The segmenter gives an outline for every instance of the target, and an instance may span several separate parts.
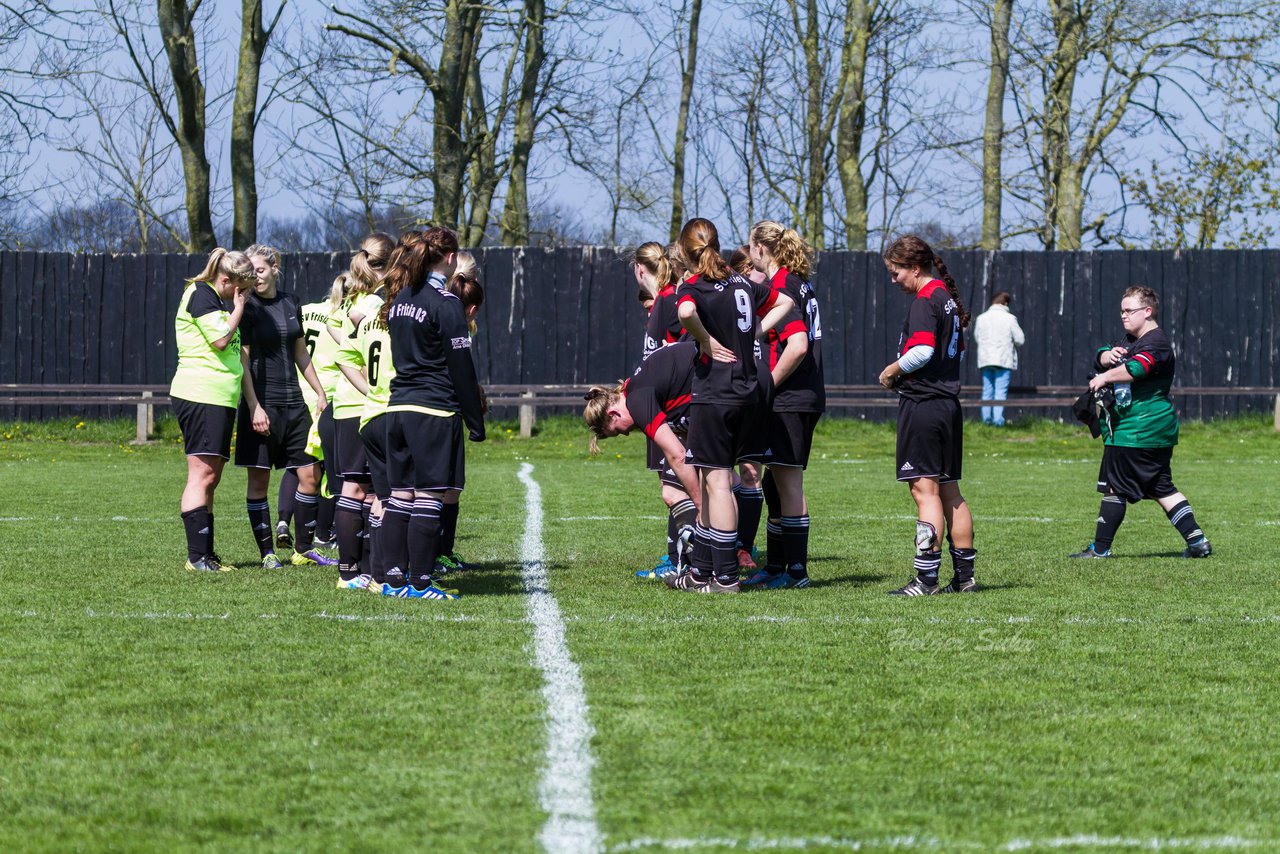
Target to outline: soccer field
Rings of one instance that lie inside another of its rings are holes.
[[[464,596],[457,603],[386,599],[333,589],[334,573],[311,569],[260,570],[244,512],[244,473],[230,468],[217,494],[217,550],[242,570],[213,578],[186,572],[177,503],[186,470],[169,421],[163,442],[138,449],[122,443],[131,426],[5,430],[0,446],[0,630],[4,659],[0,704],[0,850],[103,849],[548,851],[1260,849],[1280,849],[1280,691],[1280,589],[1275,580],[1280,442],[1268,419],[1185,426],[1172,469],[1216,551],[1207,561],[1182,560],[1182,541],[1152,501],[1131,508],[1109,561],[1067,561],[1093,537],[1099,445],[1074,426],[968,427],[963,489],[976,519],[980,595],[907,599],[884,595],[910,577],[914,511],[906,487],[893,481],[893,426],[831,421],[820,426],[809,476],[812,588],[717,597],[683,595],[631,575],[661,555],[666,522],[654,475],[643,471],[643,436],[609,440],[589,459],[586,430],[568,420],[550,420],[531,441],[501,435],[470,450],[458,550],[480,568],[448,579]]]

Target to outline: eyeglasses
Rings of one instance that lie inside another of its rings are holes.
[[[1121,308],[1120,312],[1122,316],[1126,317],[1134,313],[1145,310],[1151,308],[1147,306],[1141,306],[1141,307],[1129,309]]]

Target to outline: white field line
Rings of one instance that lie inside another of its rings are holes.
[[[596,819],[591,783],[594,760],[589,745],[594,732],[588,720],[588,709],[582,675],[567,646],[565,624],[555,598],[548,589],[542,532],[543,518],[540,486],[532,476],[533,465],[523,462],[517,475],[526,488],[526,526],[521,546],[522,580],[528,596],[528,615],[534,629],[534,658],[545,679],[543,694],[547,710],[546,764],[539,786],[539,800],[548,818],[539,835],[540,844],[550,854],[604,851],[604,840]]]
[[[860,839],[827,836],[770,838],[754,837],[639,838],[611,846],[609,852],[660,850],[689,851],[712,848],[724,848],[748,851],[799,850],[811,849],[855,851],[908,850],[991,850],[1012,852],[1051,849],[1168,850],[1207,850],[1273,848],[1279,840],[1257,840],[1227,835],[1218,837],[1137,837],[1078,834],[1069,836],[1030,839],[1018,838],[993,846],[988,843],[910,835]]]

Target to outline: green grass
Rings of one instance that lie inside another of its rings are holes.
[[[698,851],[773,844],[985,850],[1021,840],[1033,849],[1094,850],[1153,840],[1218,847],[1238,839],[1280,848],[1280,763],[1274,751],[1280,696],[1271,686],[1280,661],[1280,591],[1274,576],[1279,439],[1264,419],[1185,425],[1173,472],[1216,548],[1209,561],[1182,561],[1180,540],[1153,502],[1131,507],[1111,560],[1071,564],[1062,557],[1092,538],[1098,446],[1074,427],[1035,421],[1002,430],[969,426],[964,487],[976,519],[981,595],[900,601],[883,594],[910,577],[913,504],[892,476],[892,427],[834,420],[821,424],[809,476],[813,589],[726,597],[682,596],[630,577],[662,552],[663,510],[639,437],[607,441],[599,458],[587,458],[585,431],[568,419],[551,419],[528,441],[497,425],[492,442],[470,448],[460,550],[482,568],[456,581],[465,597],[455,604],[391,601],[335,591],[326,572],[244,570],[214,579],[186,574],[176,504],[185,471],[172,422],[160,421],[157,444],[132,447],[132,422],[0,426],[0,649],[0,849],[533,850],[545,816],[538,806],[545,714],[517,561],[525,499],[516,468],[527,460],[543,489],[548,570],[584,680],[595,737],[594,803],[608,847],[690,841]],[[243,513],[243,473],[230,468],[218,493],[218,548],[225,559],[249,568],[257,558]]]

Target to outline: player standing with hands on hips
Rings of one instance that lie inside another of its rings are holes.
[[[900,396],[897,424],[897,479],[908,483],[917,508],[915,578],[889,595],[912,596],[975,592],[972,514],[960,491],[963,451],[963,416],[958,398],[965,329],[970,316],[961,304],[955,284],[941,258],[918,236],[908,235],[895,239],[883,256],[892,281],[908,294],[914,294],[900,338],[900,357],[883,369],[878,380],[885,388],[896,388]],[[941,537],[945,529],[955,572],[950,584],[940,589],[937,582],[941,563]],[[935,268],[941,279],[931,275]]]
[[[1177,444],[1179,424],[1169,393],[1175,371],[1175,357],[1168,335],[1158,326],[1159,298],[1152,289],[1140,285],[1128,288],[1121,299],[1121,318],[1126,334],[1123,344],[1100,348],[1094,364],[1099,373],[1090,380],[1090,389],[1096,392],[1111,384],[1115,400],[1101,424],[1104,435],[1104,450],[1096,487],[1103,494],[1093,542],[1072,558],[1109,558],[1111,545],[1128,506],[1148,497],[1157,501],[1187,544],[1183,557],[1200,558],[1211,555],[1211,545],[1197,524],[1188,499],[1173,485],[1170,468],[1173,446]]]

